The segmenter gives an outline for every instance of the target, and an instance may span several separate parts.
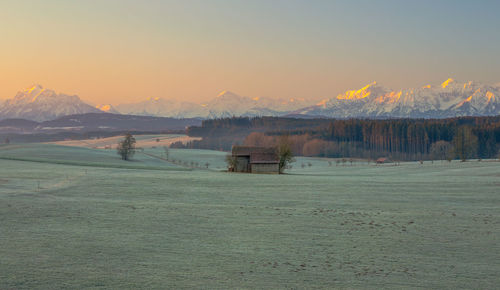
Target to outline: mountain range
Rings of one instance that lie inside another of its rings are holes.
[[[164,116],[168,117],[183,118],[199,117],[204,118],[216,118],[238,116],[276,116],[285,115],[290,112],[311,105],[304,99],[293,98],[289,99],[277,99],[262,97],[253,97],[255,98],[241,96],[229,91],[223,91],[207,103],[199,104],[191,102],[170,100],[159,98],[152,98],[136,103],[123,104],[116,106],[117,111],[126,114]]]
[[[487,85],[475,82],[458,83],[452,79],[448,79],[438,86],[427,85],[420,88],[413,89],[391,90],[374,82],[358,90],[351,90],[330,99],[325,100],[313,106],[299,110],[293,113],[304,115],[319,115],[337,118],[353,118],[357,117],[372,118],[442,118],[462,116],[488,116],[500,114],[500,85]]]
[[[39,85],[35,85],[18,93],[14,98],[6,100],[0,107],[0,119],[19,118],[37,121],[45,121],[72,114],[104,113],[180,118],[215,118],[237,116],[290,116],[307,118],[312,117],[351,118],[441,118],[461,116],[484,116],[500,114],[500,84],[490,85],[470,81],[462,83],[449,79],[439,85],[427,85],[420,88],[393,90],[374,82],[369,84],[358,90],[349,90],[343,93],[315,104],[301,98],[283,99],[260,97],[245,97],[225,90],[208,102],[203,104],[159,98],[149,98],[141,102],[113,105],[108,104],[92,106],[84,102],[77,96],[56,93]]]
[[[37,121],[43,121],[55,119],[67,115],[89,113],[97,113],[102,111],[82,101],[78,96],[74,95],[59,94],[52,90],[43,88],[41,85],[35,85],[22,91],[18,92],[14,98],[6,100],[0,107],[0,119],[16,118],[20,118]]]

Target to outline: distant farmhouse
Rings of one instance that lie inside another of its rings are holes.
[[[235,172],[258,173],[264,173],[279,174],[279,158],[277,152],[277,148],[273,147],[261,147],[239,146],[232,146],[232,158],[236,161],[233,168],[229,168],[229,170]]]

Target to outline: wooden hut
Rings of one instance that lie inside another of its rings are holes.
[[[235,168],[231,170],[235,172],[258,173],[274,173],[279,174],[279,158],[277,152],[277,148],[273,147],[263,147],[241,146],[232,146],[232,157],[236,160],[235,164]]]

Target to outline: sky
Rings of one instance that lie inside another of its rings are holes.
[[[200,102],[213,98],[224,89],[246,96],[261,96],[285,98],[299,97],[314,100],[332,97],[348,89],[356,89],[374,81],[393,89],[418,87],[431,83],[440,83],[450,77],[460,81],[500,82],[500,1],[420,0],[349,0],[341,1],[302,0],[163,0],[83,0],[79,1],[55,0],[0,0],[0,99],[12,98],[19,91],[36,83],[60,92],[79,95],[83,99],[95,104],[114,104],[134,102],[153,97]]]

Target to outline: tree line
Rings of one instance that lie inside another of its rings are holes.
[[[295,155],[330,157],[342,158],[346,157],[365,158],[389,157],[395,160],[464,159],[477,158],[494,158],[498,157],[500,146],[500,116],[494,117],[461,117],[445,119],[395,119],[381,120],[359,119],[338,120],[330,119],[302,119],[271,117],[241,118],[229,118],[204,121],[200,127],[189,127],[186,133],[191,136],[202,137],[202,140],[188,143],[186,148],[212,149],[229,151],[232,145],[241,144],[253,146],[270,146],[275,145],[279,136],[287,135],[291,141],[293,150]]]

